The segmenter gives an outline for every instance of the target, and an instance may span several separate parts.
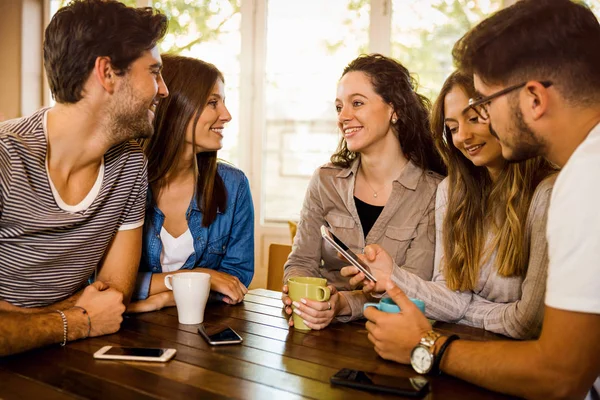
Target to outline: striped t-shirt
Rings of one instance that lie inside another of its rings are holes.
[[[106,153],[95,184],[86,197],[78,205],[70,206],[63,202],[51,181],[47,169],[47,135],[45,131],[45,117],[47,109],[42,109],[31,116],[0,123],[0,299],[20,307],[33,307],[46,306],[70,297],[82,287],[100,262],[110,242],[118,230],[134,229],[143,225],[147,184],[146,162],[141,149],[133,140],[114,146]]]

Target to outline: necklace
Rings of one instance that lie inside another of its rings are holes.
[[[380,189],[376,191],[371,185],[368,181],[363,171],[363,176],[365,181],[370,188],[373,192],[373,197],[376,198],[378,197],[378,192],[382,190],[387,186],[385,185]],[[362,170],[361,171],[362,173]]]

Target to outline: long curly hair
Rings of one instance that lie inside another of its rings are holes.
[[[431,170],[445,175],[445,167],[439,155],[436,151],[429,128],[429,112],[431,105],[430,100],[416,92],[417,83],[406,68],[394,59],[378,54],[362,55],[352,61],[345,67],[342,76],[353,71],[359,71],[365,73],[369,78],[375,91],[386,103],[391,104],[398,118],[395,124],[391,125],[401,144],[403,152],[407,158],[424,170]],[[357,157],[357,153],[348,150],[346,139],[342,136],[336,151],[331,157],[331,162],[335,165],[346,168]]]
[[[528,268],[529,249],[525,223],[533,194],[538,184],[545,178],[556,171],[555,167],[544,159],[540,157],[517,163],[506,163],[503,170],[496,181],[492,181],[486,168],[476,166],[453,145],[451,134],[445,123],[444,110],[445,97],[453,88],[458,87],[469,97],[474,97],[476,93],[472,78],[457,71],[451,74],[446,80],[432,109],[431,128],[435,144],[448,168],[448,199],[447,210],[443,223],[443,238],[444,260],[442,266],[448,287],[452,290],[473,290],[477,285],[481,264],[488,260],[494,250],[497,251],[495,265],[499,275],[508,277],[513,276],[524,276]],[[493,233],[492,241],[486,246],[489,232]]]

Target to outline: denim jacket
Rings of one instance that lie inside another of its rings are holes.
[[[247,287],[254,276],[254,209],[248,179],[242,171],[228,164],[219,162],[216,170],[223,180],[227,193],[227,204],[225,212],[218,211],[216,218],[209,227],[202,226],[203,215],[196,202],[196,195],[192,199],[186,213],[189,228],[194,240],[194,252],[183,265],[182,269],[192,269],[196,267],[212,269],[235,276]],[[143,239],[142,256],[133,300],[142,300],[148,298],[152,273],[163,273],[160,259],[163,245],[160,236],[165,217],[159,208],[151,202],[152,194],[149,188],[148,193]]]

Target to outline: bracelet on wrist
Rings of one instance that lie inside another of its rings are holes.
[[[459,339],[459,335],[454,334],[450,336],[449,336],[440,348],[435,358],[434,367],[433,365],[432,371],[434,374],[439,375],[442,373],[441,368],[441,364],[442,358],[445,352],[448,348],[452,342]]]
[[[65,346],[67,342],[68,330],[68,324],[66,316],[63,311],[59,310],[54,310],[58,313],[59,313],[63,322],[63,339],[62,343],[60,343],[61,346]]]
[[[85,338],[87,338],[90,336],[91,330],[91,319],[86,309],[80,306],[74,306],[71,308],[78,308],[82,310],[83,314],[87,316],[88,322],[88,330],[87,334]]]

